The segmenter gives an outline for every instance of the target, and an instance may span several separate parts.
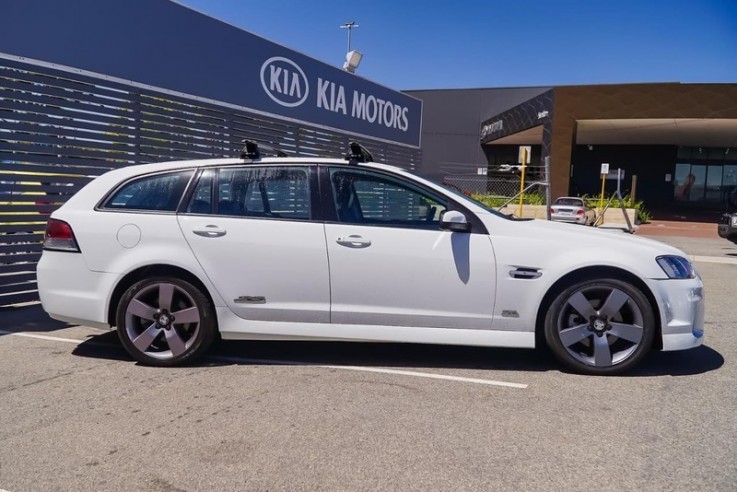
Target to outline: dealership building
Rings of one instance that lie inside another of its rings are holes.
[[[363,142],[377,161],[393,164],[441,182],[457,176],[474,176],[475,180],[493,179],[494,170],[505,164],[516,164],[520,146],[530,146],[532,170],[549,161],[552,196],[599,193],[601,163],[624,171],[623,190],[630,191],[633,176],[637,176],[637,197],[649,204],[718,208],[737,183],[737,84],[682,84],[676,83],[403,91],[385,87],[168,0],[5,0],[0,21],[0,305],[36,299],[34,266],[40,255],[40,243],[47,215],[92,178],[110,169],[148,162],[238,155],[244,139],[269,144],[295,156],[342,156],[351,140]]]
[[[636,196],[651,207],[674,206],[681,208],[722,209],[727,195],[737,188],[737,84],[703,84],[651,83],[634,84],[412,91],[407,92],[423,101],[422,163],[418,171],[440,181],[451,176],[478,174],[480,167],[493,169],[505,164],[518,164],[519,146],[532,146],[531,166],[541,166],[549,157],[551,169],[550,179],[553,196],[572,194],[600,194],[602,164],[608,164],[609,170],[622,169],[622,191],[632,191],[632,177],[636,176]],[[607,179],[607,191],[613,190],[617,183]]]

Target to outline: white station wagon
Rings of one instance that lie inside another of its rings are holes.
[[[240,158],[174,162],[133,166],[111,171],[95,179],[50,216],[42,255],[38,268],[38,286],[43,307],[54,319],[96,327],[116,327],[123,345],[133,357],[144,364],[170,366],[196,359],[215,339],[376,341],[530,348],[546,344],[560,362],[581,374],[615,374],[631,369],[652,350],[682,350],[702,344],[704,311],[702,282],[684,253],[663,243],[623,234],[505,216],[463,195],[392,166],[374,163],[363,147],[353,143],[346,159],[262,157],[256,144],[249,144]]]

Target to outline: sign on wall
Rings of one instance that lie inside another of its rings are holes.
[[[0,53],[74,68],[245,108],[269,115],[418,148],[420,144],[422,101],[309,57],[168,0],[68,0],[61,2],[54,0],[5,0],[0,18]]]

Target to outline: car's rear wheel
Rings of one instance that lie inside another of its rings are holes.
[[[123,295],[117,309],[117,330],[121,341],[126,350],[137,360],[144,364],[156,366],[172,366],[196,359],[211,345],[215,338],[217,329],[214,310],[210,301],[199,289],[190,283],[176,278],[162,277],[142,280],[129,287]]]
[[[638,288],[627,282],[611,279],[592,279],[579,281],[562,290],[553,301],[545,319],[545,336],[547,344],[558,360],[575,371],[586,374],[609,375],[618,374],[629,370],[639,363],[652,347],[655,331],[655,319],[652,308],[646,297]]]

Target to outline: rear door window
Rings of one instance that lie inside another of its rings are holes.
[[[308,167],[274,166],[269,167],[227,168],[205,171],[200,178],[187,209],[187,213],[247,217],[255,217],[300,220],[311,220],[309,173]]]

